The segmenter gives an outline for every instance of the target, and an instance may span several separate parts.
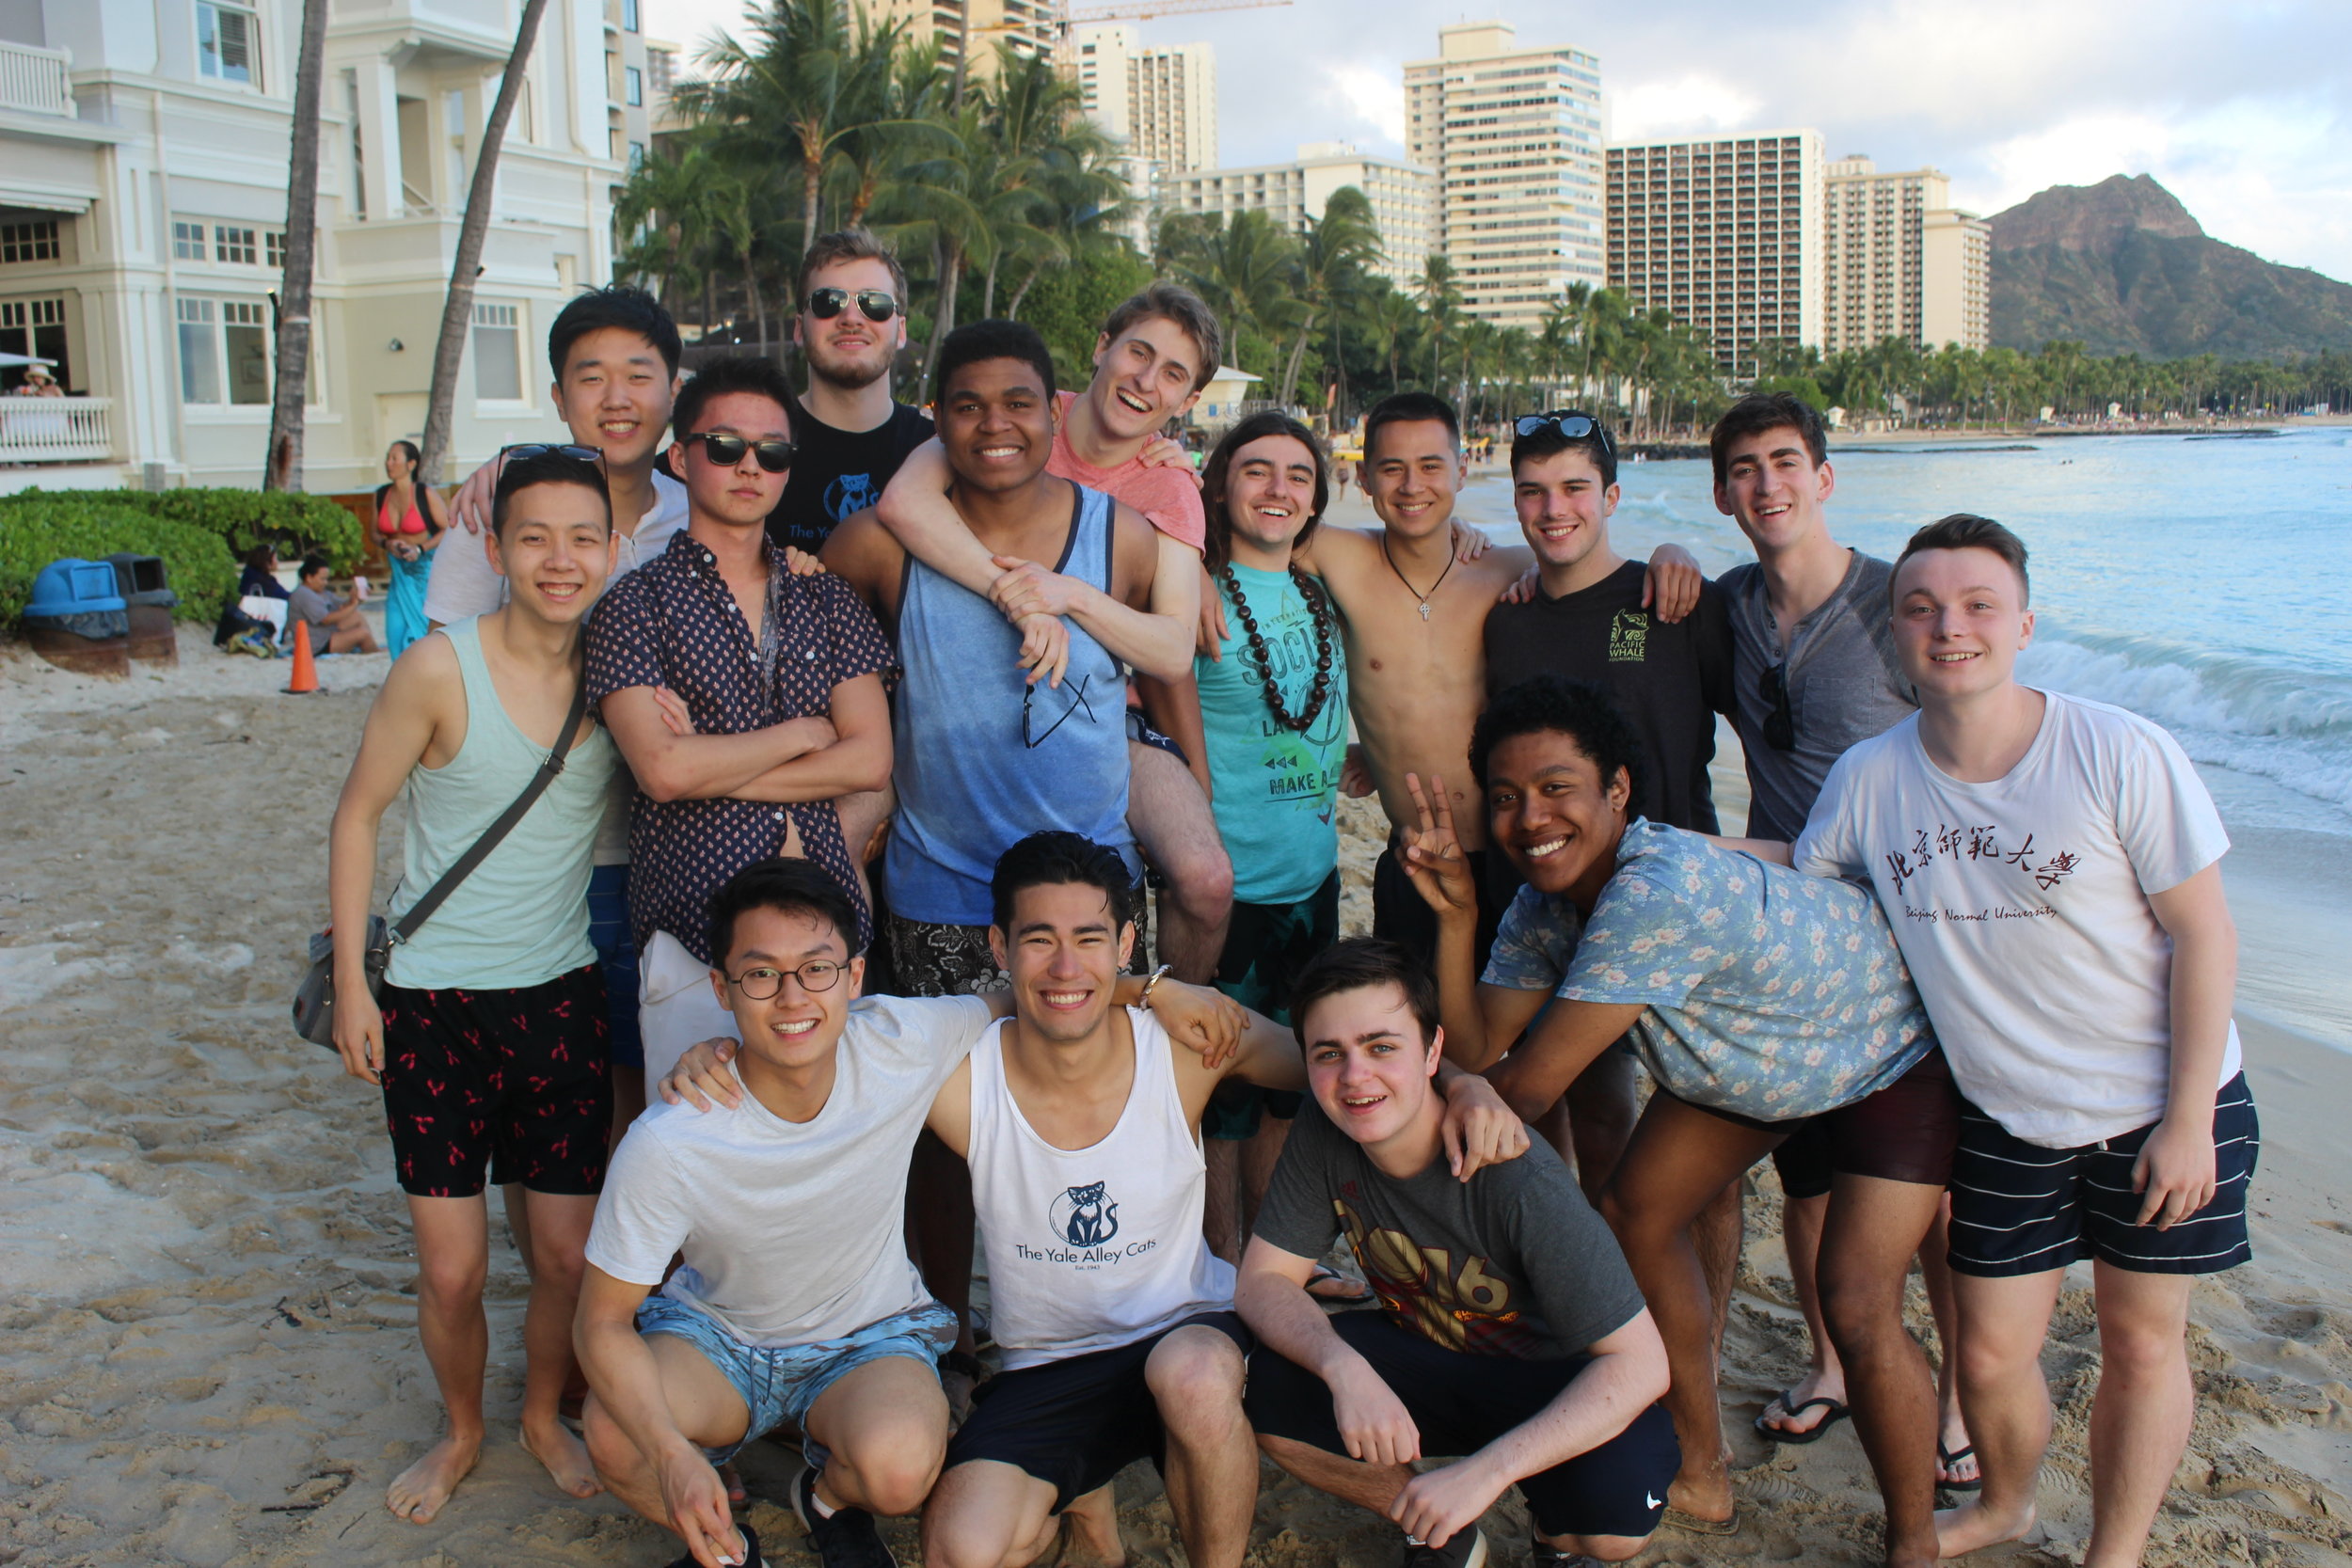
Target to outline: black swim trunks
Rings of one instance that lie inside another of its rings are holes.
[[[400,1187],[415,1196],[463,1197],[482,1194],[485,1180],[551,1195],[596,1196],[605,1177],[612,1113],[608,1012],[601,970],[593,963],[536,986],[509,990],[411,990],[387,985],[380,999],[386,1046],[382,1087]]]

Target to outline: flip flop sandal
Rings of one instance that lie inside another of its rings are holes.
[[[1938,1447],[1939,1467],[1949,1471],[1963,1462],[1974,1458],[1977,1452],[1972,1443],[1957,1450],[1948,1449],[1939,1440]],[[1956,1493],[1974,1493],[1981,1490],[1982,1479],[1980,1474],[1975,1478],[1959,1481],[1947,1481],[1939,1479],[1936,1484],[1939,1489]]]
[[[1788,1446],[1803,1446],[1818,1441],[1836,1423],[1849,1418],[1850,1408],[1846,1402],[1827,1396],[1820,1396],[1799,1402],[1793,1402],[1793,1390],[1784,1390],[1775,1400],[1786,1418],[1793,1419],[1817,1407],[1825,1407],[1827,1413],[1810,1428],[1794,1431],[1768,1424],[1769,1407],[1754,1420],[1755,1430],[1768,1441]]]
[[[1734,1513],[1725,1520],[1709,1520],[1690,1514],[1679,1509],[1669,1506],[1663,1511],[1661,1522],[1664,1526],[1687,1532],[1715,1537],[1730,1537],[1739,1533],[1742,1522],[1736,1505]]]
[[[1375,1294],[1369,1286],[1354,1280],[1326,1266],[1317,1265],[1304,1288],[1314,1300],[1325,1305],[1358,1306],[1368,1304],[1375,1299]]]

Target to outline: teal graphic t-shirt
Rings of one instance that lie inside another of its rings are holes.
[[[1233,864],[1237,901],[1278,906],[1309,898],[1331,873],[1337,862],[1336,800],[1347,738],[1345,657],[1333,614],[1329,695],[1305,734],[1278,724],[1265,701],[1263,678],[1232,596],[1219,581],[1229,635],[1221,646],[1222,659],[1196,658],[1196,678],[1210,763],[1214,816]],[[1317,642],[1313,616],[1292,577],[1236,564],[1232,569],[1263,639],[1274,682],[1291,714],[1304,712],[1317,671]]]

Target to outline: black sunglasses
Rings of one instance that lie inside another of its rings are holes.
[[[1022,722],[1022,736],[1025,747],[1036,750],[1075,713],[1083,709],[1089,723],[1096,720],[1086,695],[1090,676],[1085,676],[1079,681],[1072,700],[1059,717],[1041,734],[1032,737],[1032,705],[1037,688],[1032,684],[1025,684],[1023,693]]]
[[[877,324],[889,321],[898,313],[898,306],[894,296],[885,291],[869,289],[852,292],[836,287],[826,287],[811,291],[804,305],[808,313],[819,320],[830,320],[839,315],[853,297],[866,320]]]
[[[575,444],[522,443],[503,447],[498,456],[501,467],[507,460],[525,461],[552,454],[600,467],[605,459],[598,449]]]
[[[1785,662],[1766,668],[1758,677],[1761,694],[1772,706],[1763,722],[1762,733],[1768,746],[1778,751],[1793,751],[1796,746],[1792,703],[1788,684]]]
[[[1571,439],[1596,436],[1612,455],[1616,451],[1613,440],[1600,421],[1588,415],[1567,410],[1556,410],[1542,414],[1519,417],[1515,422],[1516,433],[1520,438],[1531,436],[1549,426],[1556,427],[1562,435]]]
[[[707,461],[718,467],[731,468],[739,465],[747,450],[754,453],[760,467],[768,473],[785,473],[791,466],[796,450],[792,441],[778,439],[752,441],[740,436],[707,433],[697,433],[680,438],[680,445],[702,442]]]

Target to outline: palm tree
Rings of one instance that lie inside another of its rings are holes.
[[[1456,317],[1463,297],[1452,262],[1441,254],[1432,253],[1425,258],[1422,274],[1417,284],[1425,321],[1431,333],[1431,384],[1434,388],[1441,380],[1438,361],[1441,341]]]
[[[460,230],[436,349],[418,476],[424,483],[437,483],[439,460],[449,440],[456,377],[472,312],[472,300],[495,192],[497,166],[505,131],[525,78],[525,70],[548,0],[524,0],[516,38],[492,107],[485,120]]]
[[[714,252],[716,227],[710,212],[710,192],[724,175],[706,138],[691,136],[680,150],[659,149],[635,168],[615,201],[614,227],[625,238],[615,263],[616,276],[646,284],[659,297],[682,299],[700,293],[705,331],[716,319],[714,282],[723,261]]]
[[[1293,404],[1305,356],[1318,320],[1330,314],[1356,277],[1379,255],[1379,234],[1368,198],[1356,187],[1348,185],[1331,194],[1320,220],[1312,220],[1296,251],[1297,330],[1276,398],[1285,407]]]
[[[294,112],[284,264],[277,308],[277,341],[271,435],[262,488],[301,490],[307,384],[310,354],[310,317],[321,127],[320,115],[325,32],[327,24],[327,0],[305,0]]]

